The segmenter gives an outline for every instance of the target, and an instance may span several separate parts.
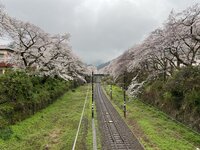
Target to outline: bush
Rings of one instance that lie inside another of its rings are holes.
[[[195,109],[199,114],[200,112],[200,92],[196,90],[192,90],[192,91],[186,93],[184,99],[185,105],[190,109],[195,108]]]
[[[21,72],[17,71],[15,72],[9,71],[9,72],[5,74],[0,77],[0,93],[1,97],[6,98],[3,100],[11,102],[27,101],[31,100],[32,96],[32,85],[31,81],[29,77],[25,72]]]
[[[180,69],[182,70],[175,71],[172,76],[168,78],[166,82],[165,82],[161,80],[163,78],[158,78],[145,84],[144,89],[141,95],[142,100],[160,108],[164,111],[170,115],[183,122],[188,122],[188,124],[192,124],[196,129],[200,131],[199,124],[198,119],[199,121],[200,111],[200,66],[195,66],[197,67],[185,67]]]
[[[200,88],[200,71],[199,67],[187,67],[183,68],[179,71],[175,72],[173,76],[169,79],[165,85],[165,91],[170,93],[172,97],[171,96],[172,101],[179,110],[183,104],[186,105],[190,105],[191,103],[195,104],[192,106],[196,107],[200,101],[199,102]]]
[[[4,140],[6,140],[10,139],[10,138],[13,133],[12,129],[10,127],[6,127],[4,128],[0,128],[0,138]]]
[[[59,78],[53,78],[45,76],[46,77],[42,77],[30,75],[26,74],[28,73],[17,71],[7,71],[6,74],[0,76],[0,114],[2,117],[0,118],[0,122],[1,126],[0,127],[7,126],[8,124],[12,124],[18,121],[20,121],[26,118],[37,111],[44,108],[50,104],[56,99],[69,89],[70,85],[71,82],[67,82]]]
[[[163,84],[164,82],[160,80],[156,80],[156,81],[149,83],[146,84],[144,88],[144,92],[143,90],[141,97],[144,100],[142,101],[147,101],[149,103],[153,105],[157,105],[155,106],[159,105],[162,101],[160,101],[163,94]]]

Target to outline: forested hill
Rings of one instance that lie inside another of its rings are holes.
[[[109,62],[104,63],[97,66],[98,71],[99,70],[110,64],[110,60]]]

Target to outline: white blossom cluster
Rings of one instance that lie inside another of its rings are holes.
[[[70,35],[68,33],[61,35],[60,34],[56,35],[51,35],[35,25],[28,22],[21,21],[9,16],[4,10],[3,6],[0,6],[0,36],[9,38],[13,42],[9,45],[14,49],[14,57],[11,62],[20,68],[28,70],[33,70],[37,72],[41,75],[45,75],[52,76],[58,75],[62,77],[67,80],[70,80],[74,78],[79,78],[84,81],[83,74],[88,74],[88,71],[86,65],[82,63],[78,57],[74,55],[70,46],[69,45],[69,39]]]
[[[148,37],[144,41],[128,50],[123,54],[117,58],[112,61],[109,65],[101,69],[100,72],[103,73],[110,74],[116,78],[120,75],[122,75],[124,71],[131,72],[135,73],[136,75],[143,71],[148,72],[149,76],[154,76],[159,74],[163,74],[164,78],[171,75],[174,70],[179,69],[183,66],[191,66],[200,64],[200,4],[196,4],[196,5],[189,7],[185,10],[181,12],[177,13],[171,11],[170,15],[161,28],[159,28],[150,33]],[[130,86],[135,88],[137,83],[135,78]],[[144,83],[142,82],[138,87]]]

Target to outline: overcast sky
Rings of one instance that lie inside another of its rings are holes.
[[[20,20],[29,21],[34,24],[37,25],[46,31],[53,34],[58,33],[71,33],[71,45],[76,54],[85,62],[88,64],[92,64],[96,65],[110,60],[120,55],[126,50],[142,40],[147,36],[149,32],[162,25],[162,23],[166,20],[169,13],[172,9],[180,11],[196,3],[200,2],[200,0],[0,0],[0,1],[6,8],[8,14],[15,17]]]

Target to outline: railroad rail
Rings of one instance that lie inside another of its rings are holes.
[[[95,93],[94,97],[96,102],[97,116],[102,139],[102,149],[105,150],[142,150],[144,149],[137,139],[133,134],[127,125],[124,121],[120,116],[106,96],[101,87],[100,83],[97,83],[95,89]]]

